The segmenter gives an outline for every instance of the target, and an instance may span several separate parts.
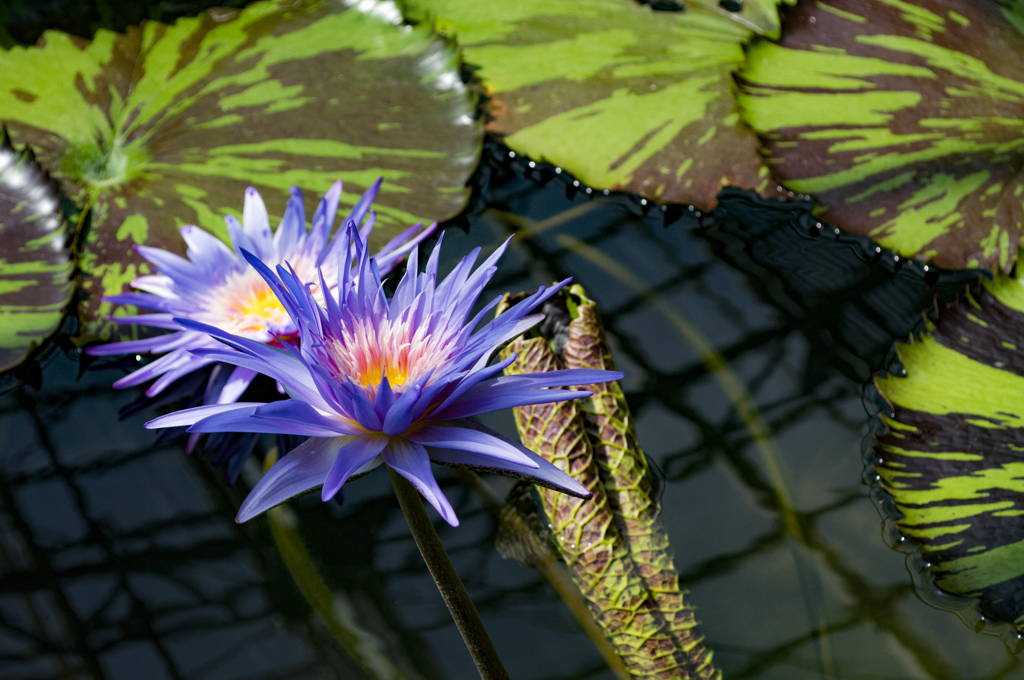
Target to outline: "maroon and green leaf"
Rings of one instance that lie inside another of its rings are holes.
[[[377,203],[379,238],[388,238],[414,221],[444,219],[459,212],[468,198],[467,181],[477,161],[483,133],[475,119],[475,98],[462,83],[456,51],[426,27],[405,27],[394,3],[376,0],[349,6],[335,0],[271,1],[256,3],[241,11],[215,10],[169,25],[150,22],[123,35],[100,30],[91,42],[52,30],[34,47],[0,52],[0,121],[7,122],[16,140],[30,143],[82,206],[92,205],[91,229],[82,247],[83,286],[91,296],[82,311],[87,333],[109,333],[113,329],[101,319],[111,310],[98,298],[120,291],[147,267],[131,248],[138,243],[184,252],[177,227],[193,222],[224,236],[223,216],[240,213],[246,186],[259,188],[272,215],[282,215],[290,185],[322,193],[338,178],[346,184],[341,203],[351,205],[379,175],[386,179]]]
[[[734,96],[733,71],[745,61],[742,45],[754,32],[749,23],[718,8],[695,3],[683,12],[657,12],[629,0],[519,0],[515,2],[480,2],[476,0],[414,0],[411,14],[455,35],[468,63],[476,66],[491,98],[490,132],[497,134],[515,151],[569,170],[593,188],[629,191],[658,201],[695,204],[702,209],[710,208],[724,183],[761,190],[772,188],[752,131],[741,121]],[[761,14],[774,1],[760,0],[756,4]]]
[[[57,330],[73,291],[69,278],[73,268],[68,250],[65,246],[67,234],[62,213],[59,190],[28,149],[16,150],[9,140],[6,130],[0,127],[0,370],[6,370],[18,364],[32,348]]]
[[[772,172],[788,189],[811,195],[819,202],[820,217],[841,228],[868,235],[902,255],[952,268],[987,267],[1009,271],[1015,262],[1024,229],[1024,178],[1021,174],[1024,145],[1024,39],[1018,14],[990,0],[803,0],[788,14],[780,43],[757,41],[749,51],[749,65],[740,73],[741,102],[746,120],[761,134]]]
[[[874,446],[878,459],[875,468],[901,515],[896,524],[904,535],[919,543],[939,587],[954,594],[979,598],[982,611],[990,617],[1009,622],[1024,630],[1024,493],[1024,406],[1024,285],[1018,280],[1002,274],[939,313],[926,338],[897,347],[906,375],[876,380],[878,388],[892,406],[892,414],[883,418],[889,429]]]

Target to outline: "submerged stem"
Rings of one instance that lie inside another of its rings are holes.
[[[511,680],[463,584],[449,558],[424,508],[419,494],[406,479],[388,467],[389,474],[401,507],[416,543],[458,628],[483,680]]]

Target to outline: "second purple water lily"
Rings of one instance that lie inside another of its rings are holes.
[[[588,392],[552,388],[619,380],[622,373],[583,369],[497,377],[514,358],[492,364],[495,350],[542,319],[532,312],[568,281],[538,292],[481,326],[484,316],[498,304],[500,295],[469,319],[471,312],[509,242],[501,246],[474,270],[479,248],[463,258],[448,276],[437,282],[440,240],[420,274],[416,249],[410,252],[407,270],[390,299],[384,295],[379,267],[354,225],[348,223],[338,237],[337,287],[327,285],[321,272],[319,286],[307,285],[291,266],[278,265],[275,272],[250,252],[242,252],[280,301],[298,335],[299,343],[275,347],[190,319],[175,319],[186,330],[208,334],[225,345],[191,350],[195,355],[264,374],[279,381],[292,398],[281,402],[217,404],[198,407],[159,417],[146,425],[151,428],[189,426],[189,432],[253,432],[305,435],[311,438],[282,458],[256,485],[239,510],[237,521],[244,521],[299,494],[321,486],[324,501],[333,497],[347,480],[385,464],[411,483],[451,526],[459,521],[432,474],[430,462],[483,469],[524,479],[580,497],[591,494],[562,471],[522,446],[472,420],[473,416],[522,405],[560,401],[590,396]]]

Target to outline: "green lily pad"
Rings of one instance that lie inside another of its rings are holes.
[[[950,268],[987,267],[1009,271],[1015,262],[1024,227],[1024,179],[1019,172],[1024,145],[1024,38],[1019,17],[990,0],[819,0],[801,2],[788,16],[780,44],[759,40],[749,51],[749,67],[740,72],[741,101],[747,121],[762,135],[772,173],[789,189],[814,196],[821,204],[820,217],[841,228],[869,235],[897,253]]]
[[[630,0],[518,0],[514,2],[481,2],[477,0],[416,0],[410,10],[416,18],[433,20],[439,28],[456,35],[466,61],[477,67],[490,96],[492,117],[488,131],[501,135],[513,150],[567,169],[593,188],[630,191],[650,199],[711,208],[722,185],[729,184],[764,190],[769,185],[768,173],[757,152],[757,139],[740,119],[733,93],[732,71],[745,61],[741,44],[752,35],[750,28],[708,7],[694,5],[683,12],[655,12]]]
[[[0,127],[0,371],[9,369],[21,362],[32,348],[57,330],[73,291],[69,278],[73,268],[69,252],[65,246],[66,232],[57,185],[40,166],[29,149],[15,150],[4,128]]]
[[[134,277],[148,270],[130,246],[140,243],[185,252],[177,227],[193,222],[225,237],[224,215],[241,213],[245,187],[253,185],[262,193],[271,215],[282,216],[290,185],[321,194],[338,178],[346,184],[341,204],[351,204],[381,175],[385,180],[378,202],[377,239],[387,239],[418,220],[442,220],[459,212],[468,198],[466,183],[475,166],[483,135],[474,119],[475,99],[460,80],[457,53],[427,27],[405,27],[394,3],[374,0],[347,5],[338,0],[276,1],[254,3],[243,10],[215,10],[168,25],[151,22],[121,35],[100,29],[91,43],[53,30],[45,33],[37,46],[0,52],[0,118],[67,182],[79,203],[92,205],[92,226],[82,250],[83,286],[92,295],[82,312],[87,332],[108,335],[112,329],[103,319],[109,308],[99,296],[121,292]]]
[[[940,312],[930,335],[917,342],[897,347],[907,375],[876,380],[877,387],[890,403],[895,415],[884,418],[889,431],[878,439],[875,450],[879,460],[875,468],[903,517],[896,522],[903,534],[919,543],[940,588],[955,594],[980,598],[983,613],[1024,628],[1024,467],[1024,283],[1001,274],[994,282],[985,281],[980,289]]]

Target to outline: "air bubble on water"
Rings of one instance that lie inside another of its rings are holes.
[[[534,168],[536,167],[536,163],[532,161],[531,160],[528,164],[528,165],[530,168]]]
[[[603,191],[603,195],[608,196],[610,193],[611,192],[607,189],[606,189],[604,190]]]
[[[136,354],[135,359],[137,361],[142,361],[142,357],[140,354]]]
[[[896,255],[894,257],[894,262],[898,262],[899,261],[899,257],[900,256]]]
[[[562,169],[560,167],[556,167],[555,169],[555,173],[557,174],[561,174],[562,173]]]
[[[876,245],[875,252],[877,253],[881,253],[881,248],[877,246]]]
[[[689,205],[688,208],[689,211],[695,211],[695,207],[693,205]]]
[[[573,182],[573,186],[575,187],[579,187],[580,184],[579,181],[575,180]]]
[[[509,158],[515,158],[516,156],[515,152],[514,151],[510,151],[509,154]]]
[[[640,205],[647,205],[647,200],[645,199],[641,199],[640,203],[642,204]]]
[[[840,233],[840,229],[836,228],[834,230],[836,236],[839,236],[841,232]]]
[[[592,189],[588,187],[587,189],[586,187],[586,193],[588,194],[592,194]]]

